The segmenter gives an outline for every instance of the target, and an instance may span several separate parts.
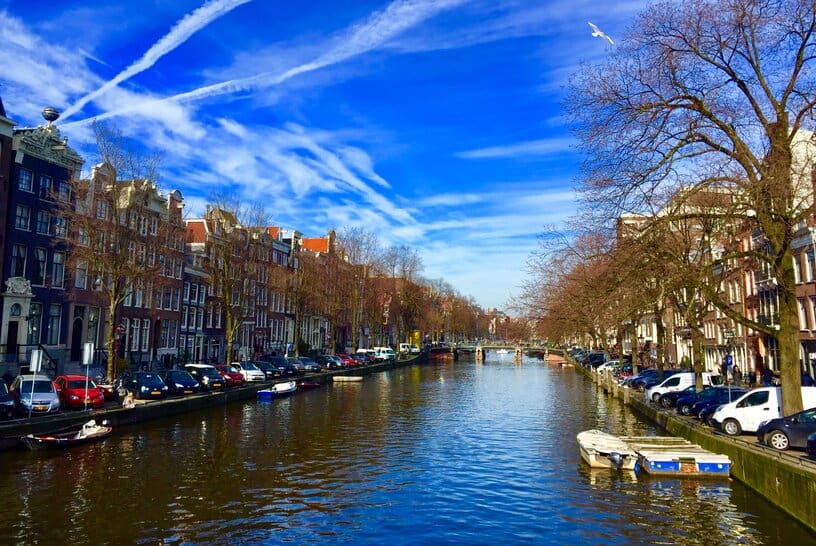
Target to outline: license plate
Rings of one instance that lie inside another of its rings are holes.
[[[191,394],[194,392],[191,390],[184,390],[183,393],[186,394]]]
[[[32,408],[36,411],[45,411],[49,408],[47,406],[41,405],[36,405]]]
[[[159,391],[153,391],[152,390],[151,395],[159,395],[162,393]]]

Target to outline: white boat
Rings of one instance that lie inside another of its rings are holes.
[[[499,349],[495,352],[498,354],[509,354],[509,350],[505,349]]]
[[[363,376],[350,376],[336,375],[331,377],[334,382],[359,382],[363,380]]]
[[[294,381],[289,381],[285,382],[277,383],[266,389],[260,390],[256,393],[259,399],[266,399],[284,396],[293,393],[297,390],[297,383]]]
[[[576,436],[580,449],[581,457],[593,468],[611,468],[629,470],[634,470],[638,460],[637,455],[626,442],[617,437],[599,430],[594,429],[581,432]]]

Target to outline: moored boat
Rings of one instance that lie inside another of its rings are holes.
[[[260,390],[256,393],[259,399],[270,399],[285,396],[294,393],[298,388],[296,381],[287,381],[274,384],[269,388]]]
[[[611,468],[629,470],[634,470],[638,460],[637,455],[626,442],[617,437],[599,430],[594,429],[580,432],[577,436],[581,457],[591,468]]]
[[[318,388],[322,385],[318,382],[314,381],[303,380],[299,380],[297,383],[297,390],[306,390]]]
[[[20,439],[30,450],[61,448],[65,448],[103,440],[112,432],[112,427],[107,425],[107,421],[103,421],[102,425],[97,425],[96,420],[90,420],[83,425],[80,429],[60,433],[46,434],[28,434]]]
[[[359,382],[363,380],[363,376],[352,376],[336,375],[332,377],[332,381],[337,382]]]

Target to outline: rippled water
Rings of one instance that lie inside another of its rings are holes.
[[[390,544],[745,544],[814,543],[815,536],[739,484],[721,480],[640,479],[611,471],[592,471],[581,463],[574,436],[581,430],[594,427],[625,434],[655,434],[654,430],[575,372],[527,359],[520,365],[496,356],[485,364],[469,362],[412,367],[369,376],[362,382],[331,385],[271,403],[246,402],[121,430],[103,443],[52,454],[17,452],[1,454],[0,543],[65,543],[91,540],[97,543],[257,543],[308,542]]]

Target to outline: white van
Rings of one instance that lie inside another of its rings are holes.
[[[734,401],[719,407],[711,417],[715,427],[732,436],[738,435],[745,431],[754,433],[762,422],[777,418],[782,417],[781,409],[782,405],[781,387],[762,387],[750,391]],[[816,407],[816,387],[801,387],[804,410]]]
[[[391,361],[396,360],[396,355],[393,349],[389,347],[374,347],[375,360],[380,361]]]
[[[414,344],[404,343],[399,343],[399,353],[419,354],[420,350],[418,346]]]
[[[695,384],[696,380],[694,372],[682,372],[670,376],[658,385],[650,388],[646,391],[645,398],[647,402],[651,401],[657,403],[662,395],[669,392],[681,391]],[[714,386],[720,384],[722,380],[721,376],[713,374],[709,372],[703,372],[702,377],[704,386]]]

